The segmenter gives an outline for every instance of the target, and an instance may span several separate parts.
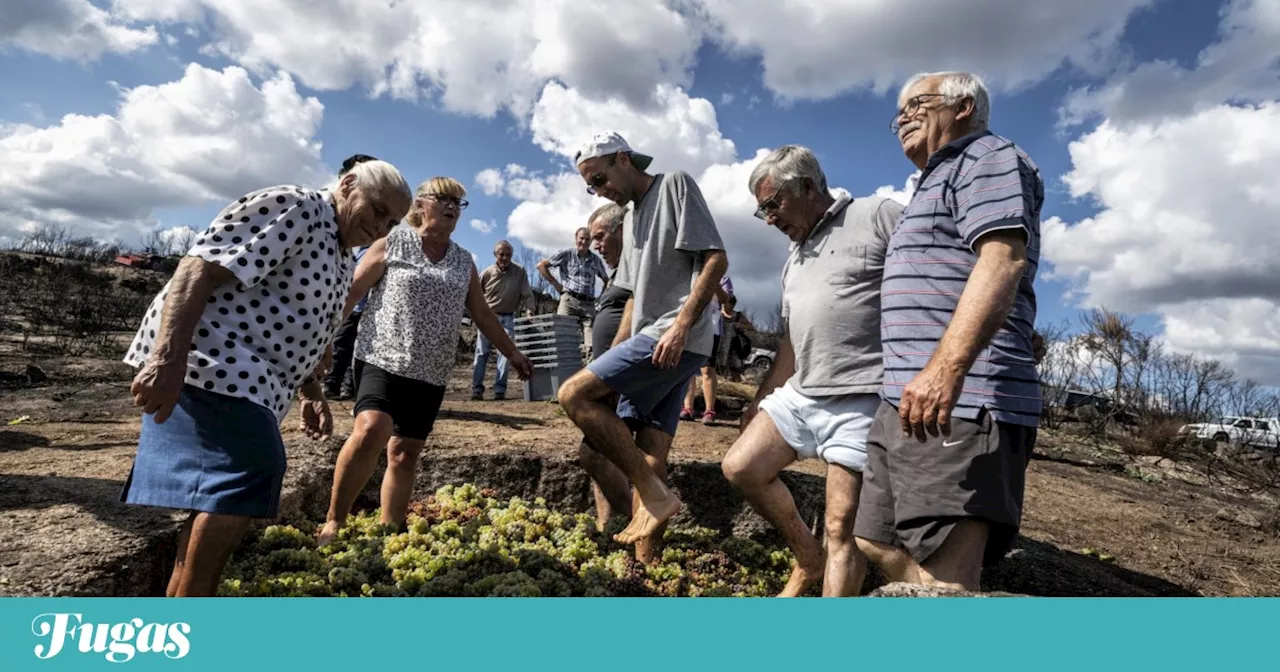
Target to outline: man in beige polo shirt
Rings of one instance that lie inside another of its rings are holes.
[[[495,263],[481,272],[480,279],[487,304],[498,317],[508,335],[514,338],[514,325],[515,313],[523,308],[527,312],[532,307],[533,295],[525,269],[512,262],[513,248],[507,240],[501,240],[494,247]],[[472,400],[483,400],[485,374],[489,356],[493,349],[492,343],[482,334],[477,333],[475,357],[473,363]],[[497,372],[494,387],[494,399],[500,401],[505,399],[508,374],[508,360],[499,353],[497,363]]]

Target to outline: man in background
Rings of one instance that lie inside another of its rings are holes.
[[[515,313],[523,308],[527,313],[533,304],[533,295],[525,270],[513,261],[513,247],[507,240],[501,240],[495,246],[493,252],[496,261],[481,273],[480,280],[486,302],[490,308],[497,316],[508,336],[514,339],[514,325]],[[473,363],[472,400],[478,401],[483,399],[486,369],[494,344],[477,330],[475,357]],[[494,390],[494,401],[505,400],[508,378],[508,360],[499,352]]]

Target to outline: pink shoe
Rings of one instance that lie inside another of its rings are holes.
[[[686,421],[690,421],[694,419],[694,411],[689,408],[683,408],[678,419]]]
[[[702,420],[702,424],[706,425],[710,425],[715,421],[716,417],[716,413],[713,411],[708,411],[703,414]]]

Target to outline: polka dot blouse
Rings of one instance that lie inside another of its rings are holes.
[[[351,251],[340,246],[334,209],[329,193],[292,186],[276,186],[245,196],[224,209],[187,254],[226,267],[239,281],[217,287],[205,306],[190,348],[186,383],[216,393],[248,400],[271,409],[280,420],[288,413],[296,389],[316,366],[338,325],[356,267]],[[167,284],[151,303],[124,361],[134,367],[143,366],[153,349],[168,288]]]

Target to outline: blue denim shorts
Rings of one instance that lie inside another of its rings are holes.
[[[707,362],[708,357],[684,351],[676,367],[661,370],[653,365],[652,356],[658,341],[643,335],[636,335],[609,350],[587,366],[589,370],[621,396],[616,411],[635,430],[645,427],[653,427],[674,437],[678,423],[686,386],[691,376]]]
[[[275,415],[267,408],[246,400],[205,391],[188,385],[184,387],[178,403],[164,423],[156,424],[152,414],[144,414],[138,450],[133,467],[121,495],[121,500],[130,504],[260,518],[273,518],[278,514],[280,495],[286,464],[285,449]]]

